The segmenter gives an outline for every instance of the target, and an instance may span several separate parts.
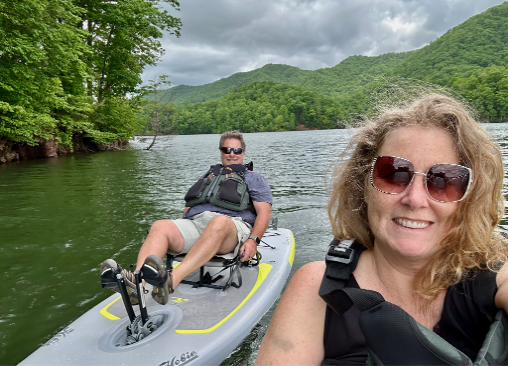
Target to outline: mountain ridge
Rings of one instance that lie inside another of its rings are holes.
[[[476,108],[484,121],[504,121],[508,116],[508,103],[506,86],[508,85],[508,0],[470,18],[462,23],[450,29],[441,36],[420,49],[397,53],[393,52],[374,56],[353,55],[348,57],[333,67],[314,70],[303,70],[294,66],[279,64],[267,64],[260,68],[246,72],[239,72],[211,83],[199,86],[178,85],[166,91],[162,101],[180,105],[199,103],[215,100],[219,101],[233,91],[251,84],[251,88],[260,88],[253,83],[268,82],[292,86],[315,92],[339,102],[347,115],[354,116],[369,114],[374,102],[371,98],[378,98],[380,92],[388,96],[396,90],[402,91],[401,98],[407,91],[411,93],[418,90],[441,91],[464,98]]]

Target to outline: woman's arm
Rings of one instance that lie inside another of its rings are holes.
[[[499,309],[503,308],[508,314],[508,261],[502,267],[496,276],[496,281],[498,289],[495,298],[495,304]]]
[[[268,329],[262,341],[255,365],[281,365],[301,366],[320,365],[324,357],[324,348],[323,341],[326,304],[319,296],[318,292],[325,269],[325,262],[313,262],[305,265],[298,270],[292,278],[281,299],[272,318]]]

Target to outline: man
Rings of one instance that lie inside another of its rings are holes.
[[[217,254],[221,255],[233,252],[240,243],[241,262],[246,261],[255,256],[259,242],[267,227],[271,216],[272,195],[269,185],[258,173],[246,169],[243,165],[245,150],[245,142],[241,133],[237,130],[225,132],[221,135],[219,146],[222,164],[214,167],[205,173],[186,195],[187,204],[182,219],[170,220],[159,220],[154,222],[138,254],[136,269],[141,269],[144,279],[154,285],[152,296],[154,300],[163,305],[167,303],[174,288],[189,274],[203,265]],[[136,305],[138,301],[133,273],[122,268],[109,258],[101,264],[101,276],[107,276],[109,271],[123,274],[131,303]],[[162,260],[168,252],[173,254],[188,253],[180,265],[171,271],[167,270]],[[215,178],[221,176],[229,182],[222,181],[220,185],[216,184],[221,190],[209,196]],[[246,184],[248,195],[241,199],[236,196]],[[113,291],[119,292],[118,287],[112,287]],[[243,202],[232,203],[237,198]]]

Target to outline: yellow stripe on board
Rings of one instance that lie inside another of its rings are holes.
[[[192,334],[209,333],[215,330],[227,320],[243,306],[247,301],[251,297],[266,278],[268,274],[271,270],[273,266],[265,263],[262,263],[258,265],[259,271],[257,280],[253,288],[243,301],[229,314],[223,319],[215,325],[207,329],[199,330],[175,330],[176,333],[185,334]]]
[[[119,296],[106,306],[102,309],[100,310],[100,314],[101,314],[108,319],[113,320],[119,320],[120,318],[108,312],[107,309],[114,303],[120,299],[121,299],[121,296]]]
[[[291,250],[289,258],[289,262],[292,267],[293,263],[295,255],[295,241],[293,233],[290,230],[291,236]]]

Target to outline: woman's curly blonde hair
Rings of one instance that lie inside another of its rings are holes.
[[[369,225],[365,195],[368,184],[371,164],[389,132],[395,129],[408,126],[419,126],[443,129],[450,133],[456,145],[460,163],[472,169],[473,173],[473,181],[466,197],[458,203],[458,208],[451,222],[451,230],[441,243],[441,248],[427,267],[421,270],[415,280],[415,290],[429,300],[435,299],[439,291],[457,283],[472,271],[488,268],[496,269],[499,264],[507,261],[508,249],[506,243],[495,229],[504,212],[504,201],[502,193],[503,177],[503,162],[499,148],[490,135],[478,124],[464,105],[449,97],[438,94],[432,94],[421,98],[406,107],[390,109],[381,114],[379,118],[368,122],[356,132],[343,156],[351,155],[333,173],[331,181],[331,196],[328,206],[328,212],[332,227],[333,235],[339,240],[355,238],[367,248],[373,250],[374,237]]]

